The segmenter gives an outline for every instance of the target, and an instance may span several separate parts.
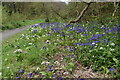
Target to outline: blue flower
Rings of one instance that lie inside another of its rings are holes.
[[[73,49],[70,49],[70,52],[73,52]]]
[[[67,25],[63,28],[66,28],[70,26],[71,25]]]
[[[34,27],[38,27],[39,25],[40,24],[35,24]]]
[[[30,72],[29,77],[32,77],[33,73],[31,73]]]
[[[79,45],[79,43],[74,43],[74,45]]]
[[[110,68],[109,71],[115,71],[115,69],[114,68]]]
[[[19,52],[22,53],[22,51]]]
[[[63,79],[61,75],[58,79],[58,80],[62,80]]]
[[[87,39],[87,41],[90,41],[92,39]]]
[[[43,45],[42,49],[46,49],[45,45],[44,47]]]
[[[81,78],[80,80],[86,80],[82,78]]]
[[[93,41],[94,43],[98,43],[100,41]]]
[[[51,65],[50,67],[49,65],[49,71],[53,71],[52,67],[55,65]]]
[[[109,41],[106,39],[103,40],[105,43]]]
[[[35,32],[39,30],[35,29],[32,31]]]
[[[50,77],[54,78],[55,76],[55,74],[54,74]]]
[[[69,49],[70,47],[71,46],[66,46],[66,49]]]
[[[67,31],[72,31],[74,29],[70,29]]]
[[[48,67],[51,69],[54,65],[52,65]]]
[[[23,73],[23,70],[18,71],[21,73]]]
[[[19,78],[21,77],[17,77],[15,78]]]
[[[66,56],[66,58],[69,58],[69,56]]]
[[[88,36],[88,34],[87,34],[83,34],[81,35]]]
[[[69,38],[71,35],[72,34],[68,34]]]
[[[65,33],[63,32],[62,31],[62,36],[65,37]]]
[[[102,34],[102,36],[105,36],[105,34]]]

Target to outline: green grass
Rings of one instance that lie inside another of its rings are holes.
[[[59,78],[60,76],[65,77],[73,78],[74,71],[78,68],[81,68],[75,63],[80,63],[81,65],[85,67],[90,68],[95,72],[100,72],[98,73],[110,75],[109,77],[115,78],[115,77],[119,78],[120,62],[119,56],[120,58],[119,50],[118,33],[116,29],[116,28],[120,24],[114,23],[105,23],[106,27],[98,23],[89,23],[78,25],[80,24],[67,25],[70,27],[63,28],[66,26],[65,24],[57,23],[50,24],[46,23],[47,24],[42,24],[37,27],[33,27],[8,39],[3,42],[2,51],[2,60],[3,62],[2,67],[3,65],[2,71],[3,77],[13,78],[18,77],[28,78],[30,73],[33,73],[32,77],[35,78],[39,77],[46,78],[51,78],[52,75],[56,74],[55,78]],[[92,40],[91,41],[93,46],[85,45],[80,45],[82,44],[77,45],[75,45],[81,42],[86,43],[90,42],[86,40],[90,39]],[[63,75],[64,72],[69,72],[69,75]],[[116,70],[111,71],[108,69],[113,68]],[[97,37],[97,39],[92,39],[90,38],[92,37]],[[88,30],[85,33],[84,28]],[[58,30],[59,31],[54,33],[54,32],[51,30],[57,31]],[[71,28],[75,29],[77,30],[71,30]],[[102,28],[106,28],[107,30],[102,29]],[[80,32],[77,32],[81,30],[84,30]],[[59,75],[58,72],[62,72]],[[113,30],[113,32],[109,31]],[[69,36],[67,35],[72,34]],[[87,34],[88,36],[84,35]],[[22,69],[22,72],[18,72],[21,71]],[[67,31],[70,30],[72,31]],[[93,42],[96,41],[98,42]],[[99,76],[102,77],[104,76]]]
[[[2,25],[2,30],[0,30],[0,31],[4,30],[2,31],[9,29],[13,29],[25,26],[39,23],[44,23],[46,21],[43,19],[38,19],[34,20],[26,20],[18,21],[14,21],[3,24]]]

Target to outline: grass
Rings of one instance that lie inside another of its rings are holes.
[[[3,63],[2,74],[3,77],[14,78],[36,78],[40,77],[45,78],[75,78],[79,77],[81,74],[75,71],[79,71],[83,74],[85,72],[81,72],[83,66],[88,69],[92,69],[92,72],[95,73],[92,77],[105,77],[107,76],[102,76],[102,74],[107,75],[105,74],[109,75],[106,77],[118,78],[120,77],[119,73],[120,67],[120,61],[119,56],[120,58],[119,49],[119,28],[120,28],[118,23],[117,22],[113,23],[107,23],[104,25],[102,25],[98,23],[89,23],[77,24],[67,25],[64,23],[59,23],[55,22],[57,23],[41,23],[37,25],[34,25],[34,26],[23,33],[8,39],[1,44],[3,44],[2,49],[2,59]],[[83,76],[87,75],[88,78],[90,78],[89,71],[87,73],[80,77],[87,78]],[[101,76],[97,76],[96,72],[98,72]]]
[[[8,30],[9,29],[13,29],[25,26],[39,23],[44,23],[46,21],[43,19],[37,19],[35,20],[28,20],[16,21],[8,22],[4,24],[2,24],[2,30],[0,30],[1,31]]]

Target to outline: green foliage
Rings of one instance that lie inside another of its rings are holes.
[[[67,77],[73,77],[74,71],[74,70],[78,69],[78,64],[77,66],[76,62],[80,62],[82,66],[92,69],[94,72],[98,72],[102,74],[108,74],[110,78],[118,78],[120,77],[119,73],[120,67],[120,61],[119,56],[120,58],[119,49],[119,41],[118,30],[119,26],[118,22],[118,18],[116,15],[114,18],[110,17],[112,13],[112,12],[108,10],[108,13],[111,12],[110,14],[107,14],[103,12],[109,7],[107,6],[112,7],[108,4],[103,5],[105,6],[95,8],[96,5],[92,5],[91,8],[96,11],[95,12],[88,10],[88,11],[82,19],[83,23],[79,24],[66,25],[66,23],[62,23],[62,22],[66,22],[68,20],[64,20],[59,17],[53,12],[49,8],[51,5],[48,5],[48,3],[40,3],[42,4],[36,3],[23,3],[25,4],[23,10],[22,10],[20,6],[16,8],[20,9],[23,13],[19,12],[15,12],[13,6],[10,8],[8,7],[9,5],[4,6],[3,13],[3,21],[2,28],[3,30],[16,28],[32,24],[39,23],[30,28],[25,31],[25,33],[21,34],[14,38],[13,37],[2,43],[3,44],[2,48],[3,56],[2,61],[3,59],[3,67],[2,72],[3,78],[8,77],[6,78],[11,78],[20,77],[25,78],[32,75],[32,78],[36,78],[40,77],[45,78],[52,78],[54,74],[56,74],[55,78],[58,78],[62,76],[66,78]],[[70,8],[68,9],[66,8],[67,12],[62,13],[63,10],[64,12],[65,5],[64,7],[60,5],[60,9],[57,7],[55,7],[55,10],[63,16],[65,16],[70,20],[75,18],[76,16],[75,12],[72,12],[76,9],[79,10],[83,10],[83,5],[82,3],[74,9],[72,10],[71,11],[72,6],[70,5],[74,5],[76,4],[72,3],[66,7]],[[71,74],[68,75],[70,76],[63,75],[64,70],[65,71]],[[6,12],[9,9],[13,12],[10,14]],[[100,15],[102,14],[98,11],[103,10],[102,16]],[[44,19],[48,17],[49,21]],[[109,22],[112,18],[113,20],[111,23]],[[57,22],[55,23],[47,23],[49,22]],[[20,70],[25,71],[23,72],[19,72]],[[52,5],[52,6],[53,7],[56,5]],[[86,44],[89,43],[90,41],[90,44]],[[65,14],[68,13],[70,14]],[[29,74],[32,73],[34,74]]]
[[[74,24],[66,28],[64,23],[54,23],[50,25],[51,24],[46,23],[42,23],[31,28],[30,28],[23,34],[14,39],[11,39],[11,41],[7,41],[7,43],[4,43],[3,48],[3,54],[4,52],[3,59],[3,77],[16,77],[16,73],[21,69],[25,71],[25,73],[20,77],[27,77],[24,75],[26,75],[31,72],[32,73],[39,73],[39,76],[41,76],[44,78],[50,78],[55,74],[56,74],[57,77],[61,76],[57,74],[59,70],[58,66],[59,67],[63,70],[68,72],[71,73],[75,71],[78,66],[76,65],[76,61],[78,61],[85,67],[90,68],[94,71],[96,72],[100,72],[102,74],[109,74],[113,76],[111,77],[119,77],[119,73],[120,61],[119,57],[120,57],[118,45],[119,44],[118,39],[118,34],[116,30],[115,32],[116,27],[118,27],[117,21],[114,23],[105,23],[105,25],[102,25],[98,23],[85,23],[78,25],[80,24]],[[69,30],[74,27],[75,29],[82,28],[80,29],[86,28],[88,32],[81,32],[79,33],[74,30],[68,31]],[[77,44],[81,42],[85,44],[85,43],[89,42],[88,39],[91,39],[92,43],[90,43],[94,46],[84,45],[75,45],[76,42]],[[57,29],[59,25],[59,31],[55,33],[51,31],[52,28],[57,30]],[[99,36],[97,41],[94,39],[92,39],[93,35],[97,35]],[[30,69],[36,66],[40,68],[41,69]],[[111,71],[113,70],[110,68],[114,68],[113,74]],[[62,53],[63,55],[64,56],[60,57],[59,57]],[[101,34],[104,37],[100,37]],[[60,28],[65,28],[61,30]],[[59,56],[57,58],[56,54],[57,55]],[[71,36],[67,35],[71,34]],[[62,76],[66,77],[65,75]],[[108,29],[106,30],[103,29]],[[114,30],[113,32],[111,31]],[[95,41],[96,43],[93,42]],[[38,75],[34,76],[35,77]]]

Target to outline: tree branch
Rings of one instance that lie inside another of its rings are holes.
[[[77,22],[83,17],[84,13],[85,13],[92,2],[88,2],[90,3],[85,3],[87,4],[84,9],[83,9],[78,17],[74,20],[68,22],[68,25],[72,23],[76,23]]]

